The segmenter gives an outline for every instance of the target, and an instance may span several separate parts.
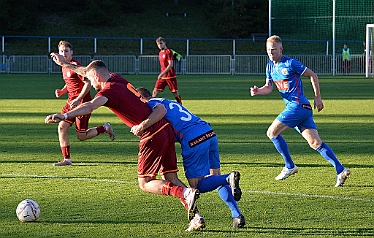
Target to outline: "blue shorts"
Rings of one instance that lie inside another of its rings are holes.
[[[216,136],[215,136],[191,148],[187,142],[182,143],[182,150],[183,164],[186,178],[197,178],[206,176],[210,174],[210,169],[215,169],[220,168],[220,159],[218,145],[218,140]]]
[[[292,128],[295,128],[299,133],[304,129],[317,129],[316,125],[313,118],[313,114],[312,107],[308,104],[301,104],[291,103],[286,106],[286,108],[277,116],[277,120],[278,120],[283,123]]]

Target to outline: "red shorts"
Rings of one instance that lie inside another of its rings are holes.
[[[142,138],[139,144],[138,165],[138,177],[142,178],[147,177],[157,177],[158,172],[162,175],[169,172],[178,172],[177,161],[176,157],[175,144],[175,138],[173,130],[170,124],[165,126],[165,127],[154,134],[144,138]]]
[[[85,132],[88,130],[89,119],[90,119],[91,114],[87,114],[85,115],[72,118],[69,118],[63,121],[67,122],[72,125],[75,121],[76,127],[76,131],[84,133]],[[72,110],[72,109],[69,104],[70,103],[66,103],[62,110],[62,114],[66,113]]]
[[[159,91],[163,92],[166,86],[166,84],[169,88],[171,92],[177,92],[178,90],[177,82],[176,77],[171,78],[165,79],[166,78],[159,79],[156,81],[154,89]]]

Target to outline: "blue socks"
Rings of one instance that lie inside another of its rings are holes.
[[[317,151],[328,161],[333,165],[336,170],[337,174],[341,173],[344,169],[344,168],[337,158],[332,150],[328,145],[323,142],[322,143],[316,150]]]
[[[283,137],[279,135],[271,139],[275,147],[282,156],[285,162],[285,167],[289,168],[290,169],[294,167],[295,166],[292,160],[289,152],[287,143],[286,142]],[[320,146],[315,150],[317,151],[328,161],[333,165],[336,170],[337,174],[341,173],[344,169],[344,168],[337,158],[332,150],[326,143],[322,142],[321,146]]]
[[[221,186],[223,186],[228,185],[227,176],[228,178],[229,174],[225,175],[213,175],[203,178],[205,179],[200,180],[197,186],[197,188],[200,192],[201,193],[209,192],[214,190]]]
[[[279,135],[274,137],[271,140],[273,143],[275,147],[282,156],[284,160],[285,164],[285,168],[286,167],[290,169],[295,167],[295,165],[291,158],[288,148],[288,146],[286,142],[282,136]]]
[[[225,202],[231,211],[232,215],[232,218],[235,218],[242,214],[241,213],[238,207],[237,203],[234,198],[232,194],[231,189],[229,185],[225,185],[218,188],[217,189],[218,193],[223,201]]]
[[[232,218],[234,218],[238,217],[241,213],[235,200],[228,182],[228,178],[230,174],[225,174],[227,175],[212,175],[200,180],[197,186],[197,189],[202,193],[213,191],[215,189],[217,190],[219,195],[229,208],[232,214]]]

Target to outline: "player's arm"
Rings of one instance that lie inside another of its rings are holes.
[[[138,125],[133,126],[130,131],[134,134],[134,135],[139,136],[148,128],[155,124],[157,122],[161,120],[165,115],[167,111],[164,105],[160,104],[158,104],[153,108],[153,112],[142,122]]]
[[[260,88],[256,86],[256,85],[250,88],[250,92],[251,96],[262,95],[268,94],[272,92],[273,88],[273,82],[271,80],[267,79],[264,85]]]
[[[158,78],[160,79],[161,78],[174,66],[174,61],[172,60],[168,60],[168,65],[163,72],[160,73]]]
[[[91,88],[91,81],[86,78],[83,79],[84,85],[82,89],[82,90],[78,96],[78,97],[71,101],[70,105],[72,108],[78,106],[83,99],[89,92]]]
[[[86,102],[82,104],[74,109],[64,114],[52,114],[47,116],[45,120],[45,123],[49,124],[50,123],[57,123],[63,120],[70,118],[88,114],[92,113],[95,110],[101,106],[102,106],[109,100],[104,96],[99,96],[88,102]]]
[[[315,97],[314,102],[314,108],[317,108],[319,113],[324,107],[321,97],[320,90],[319,82],[317,74],[308,68],[307,68],[303,74],[302,75],[306,77],[309,77],[311,82]]]
[[[67,93],[67,88],[66,83],[62,89],[57,89],[55,90],[55,94],[56,98],[58,98],[62,96],[62,95]]]
[[[65,61],[64,57],[62,55],[52,52],[50,55],[55,63],[63,67],[65,67],[71,70],[84,77],[86,77],[86,67],[77,65],[71,64]]]

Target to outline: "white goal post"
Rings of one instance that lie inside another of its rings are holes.
[[[366,30],[365,49],[365,73],[366,77],[373,76],[373,67],[372,69],[373,59],[374,55],[372,53],[374,45],[374,24],[367,24],[366,26]]]

